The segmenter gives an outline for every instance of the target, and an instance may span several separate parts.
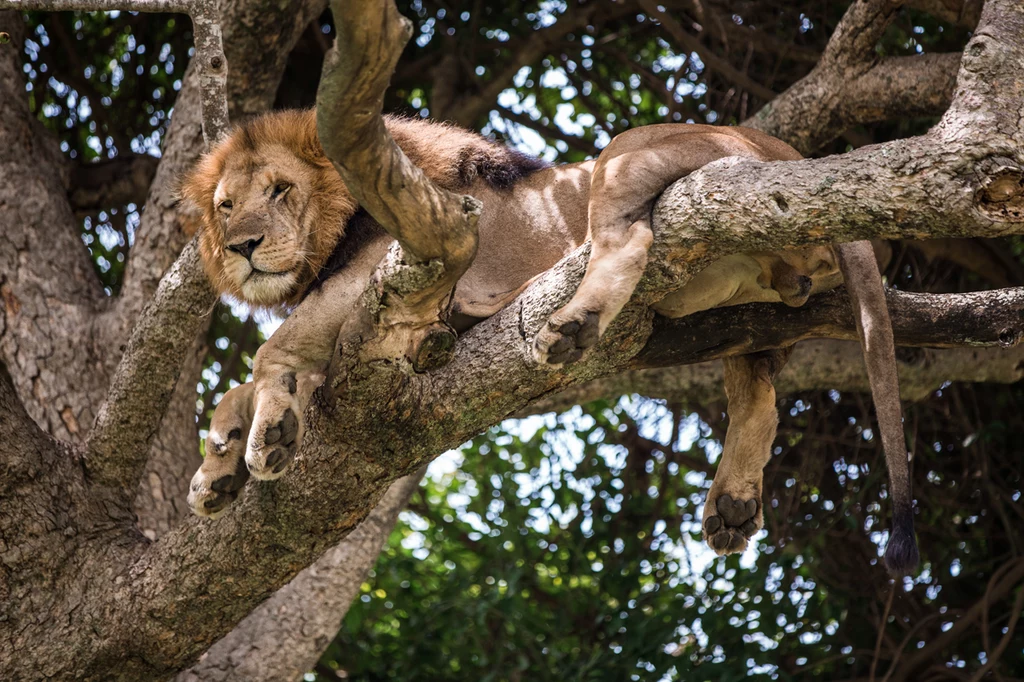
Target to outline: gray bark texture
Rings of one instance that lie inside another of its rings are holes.
[[[360,588],[402,510],[418,486],[423,474],[422,470],[395,482],[373,510],[350,534],[243,620],[226,636],[211,647],[192,668],[176,677],[176,682],[221,682],[266,680],[297,682],[307,670],[312,669],[338,630],[349,605],[359,594]]]
[[[717,397],[721,374],[704,361],[823,336],[798,348],[779,380],[779,391],[815,388],[862,390],[867,385],[844,299],[839,293],[796,311],[759,307],[716,310],[673,323],[656,320],[646,305],[714,258],[738,251],[881,237],[917,239],[1024,233],[1024,9],[1018,0],[987,0],[964,54],[875,63],[867,55],[900,2],[864,0],[853,3],[816,70],[757,114],[752,123],[809,152],[855,124],[909,112],[945,112],[940,123],[923,136],[785,166],[722,160],[674,184],[656,207],[650,267],[633,301],[586,360],[561,372],[539,368],[530,360],[529,341],[552,312],[570,297],[586,266],[587,248],[567,257],[501,313],[474,328],[456,343],[445,366],[415,372],[418,350],[437,336],[438,302],[464,267],[473,234],[470,202],[449,203],[448,215],[464,227],[452,237],[415,222],[381,220],[408,252],[406,261],[394,252],[374,281],[405,283],[398,311],[354,310],[348,330],[368,331],[366,347],[346,343],[306,415],[307,435],[292,472],[278,483],[251,482],[231,513],[213,523],[183,516],[187,481],[198,463],[192,390],[202,361],[201,339],[213,297],[173,212],[174,179],[194,162],[202,147],[202,86],[198,68],[189,68],[119,297],[107,298],[82,247],[67,186],[71,170],[29,113],[17,50],[0,46],[0,540],[0,677],[6,680],[159,680],[183,673],[182,679],[295,679],[316,657],[383,542],[420,469],[434,457],[504,419],[618,391],[694,400]],[[1011,381],[1021,377],[1021,291],[1013,289],[993,293],[890,299],[899,344],[926,347],[900,356],[905,395],[922,398],[946,380]],[[289,50],[323,3],[310,0],[228,0],[220,4],[231,118],[236,121],[270,107]],[[332,7],[341,27],[362,27],[328,57],[327,87],[320,92],[321,131],[341,111],[356,112],[356,130],[379,131],[380,96],[404,42],[401,21],[389,0],[384,23],[377,2],[340,0]],[[367,135],[364,148],[347,146],[342,135],[324,143],[335,162],[386,157],[391,163],[347,169],[346,180],[370,208],[407,216],[422,201],[444,202],[383,135]],[[21,17],[0,12],[0,29],[22,41]],[[345,83],[364,58],[374,61],[373,78]],[[257,647],[262,665],[279,656],[270,677],[253,672]],[[411,199],[383,194],[375,188],[401,186],[406,181]],[[408,277],[409,267],[444,273],[440,278]],[[940,10],[954,11],[952,0],[930,0]],[[928,91],[903,92],[920,79]],[[128,0],[107,6],[137,8]]]

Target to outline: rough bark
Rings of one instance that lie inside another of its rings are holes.
[[[772,100],[743,124],[784,139],[804,154],[809,154],[856,125],[891,119],[896,111],[902,117],[939,115],[949,106],[952,96],[961,55],[937,54],[879,59],[873,49],[903,1],[897,0],[860,0],[851,6],[836,29],[821,59],[811,72],[780,96]]]
[[[92,484],[79,464],[84,449],[43,438],[12,399],[13,390],[0,381],[3,436],[0,453],[5,462],[0,518],[4,549],[0,590],[13,598],[0,600],[0,663],[10,678],[153,680],[179,671],[300,570],[346,536],[367,515],[391,483],[446,450],[549,394],[630,369],[656,329],[644,300],[678,286],[704,261],[734,251],[878,236],[973,236],[1020,232],[1021,161],[1019,120],[1024,81],[1024,10],[1016,0],[989,0],[974,38],[964,52],[952,107],[938,127],[924,136],[823,160],[792,162],[783,174],[758,164],[719,163],[676,184],[661,201],[655,217],[656,243],[642,292],[588,358],[566,371],[551,372],[530,362],[526,342],[569,295],[583,272],[586,248],[569,257],[543,276],[513,305],[470,331],[456,346],[450,364],[426,374],[400,364],[353,365],[316,396],[307,417],[307,438],[293,473],[274,484],[252,484],[230,514],[212,523],[190,518],[153,543],[140,534],[106,486]],[[181,335],[168,352],[184,358],[193,339]],[[30,270],[16,270],[18,286],[38,285]],[[197,291],[170,281],[164,293]],[[187,310],[198,301],[174,301],[170,309]],[[155,317],[147,317],[135,335],[146,335]],[[20,266],[16,242],[4,255]],[[3,98],[0,116],[14,111]]]
[[[533,403],[513,416],[519,417],[549,412],[559,412],[588,401],[631,393],[680,404],[697,405],[724,398],[722,367],[718,361],[629,371],[581,384]],[[918,401],[926,399],[947,382],[1013,383],[1024,378],[1024,345],[1011,348],[917,349],[911,353],[898,348],[897,357],[901,397],[906,401]],[[837,340],[809,340],[796,345],[790,361],[775,381],[777,395],[782,396],[799,392],[834,389],[838,391],[867,393],[870,389],[863,361],[863,353],[859,343]]]
[[[307,670],[311,670],[338,630],[349,605],[359,594],[360,587],[387,539],[401,512],[418,486],[423,474],[423,469],[394,483],[375,508],[354,531],[247,617],[229,634],[211,647],[192,668],[176,677],[176,682],[297,682]]]

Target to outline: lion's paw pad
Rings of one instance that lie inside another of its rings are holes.
[[[223,473],[225,467],[231,466],[230,461],[223,460],[219,454],[209,454],[208,458],[219,458],[215,460],[204,461],[204,465],[196,473],[191,481],[188,498],[189,506],[196,515],[204,517],[215,518],[225,511],[230,504],[236,500],[250,475],[243,458],[239,455],[234,463],[235,470],[231,473]]]
[[[578,360],[586,349],[596,344],[600,337],[599,316],[598,312],[584,312],[575,319],[559,323],[553,317],[538,335],[534,345],[534,355],[539,362],[551,365],[569,364]]]
[[[755,499],[739,500],[728,494],[722,494],[714,501],[716,514],[707,517],[704,521],[704,535],[710,547],[720,554],[729,554],[742,551],[746,547],[748,539],[754,535],[760,528],[758,520],[759,502]]]
[[[300,424],[296,412],[290,407],[285,410],[280,419],[266,427],[263,432],[262,447],[251,448],[246,456],[246,463],[253,476],[263,480],[272,480],[282,475],[294,458],[297,451],[300,432]]]

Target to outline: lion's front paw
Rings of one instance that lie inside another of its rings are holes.
[[[293,393],[286,396],[274,395],[267,396],[259,395],[257,401],[257,408],[249,438],[245,459],[248,470],[255,477],[262,480],[273,480],[280,477],[294,458],[304,431],[299,404]]]
[[[719,555],[724,555],[743,551],[746,547],[749,538],[762,528],[763,524],[760,501],[756,498],[744,499],[735,499],[727,493],[715,496],[709,493],[705,506],[703,525],[704,537],[710,547]]]
[[[249,477],[249,471],[246,466],[244,455],[244,440],[240,429],[235,428],[223,437],[213,431],[207,441],[206,456],[202,465],[191,481],[187,503],[195,514],[202,517],[218,518],[237,497]]]
[[[572,312],[568,306],[555,313],[538,334],[534,342],[533,355],[537,362],[555,366],[572,363],[579,360],[585,350],[596,344],[600,336],[599,316],[597,312],[581,310]]]

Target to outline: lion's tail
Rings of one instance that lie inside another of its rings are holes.
[[[862,346],[890,479],[889,492],[893,503],[892,526],[885,556],[886,566],[891,575],[900,576],[910,573],[919,563],[919,555],[914,529],[911,482],[903,427],[892,325],[888,312],[880,273],[870,241],[859,241],[835,246],[838,260],[851,300],[858,333]]]

